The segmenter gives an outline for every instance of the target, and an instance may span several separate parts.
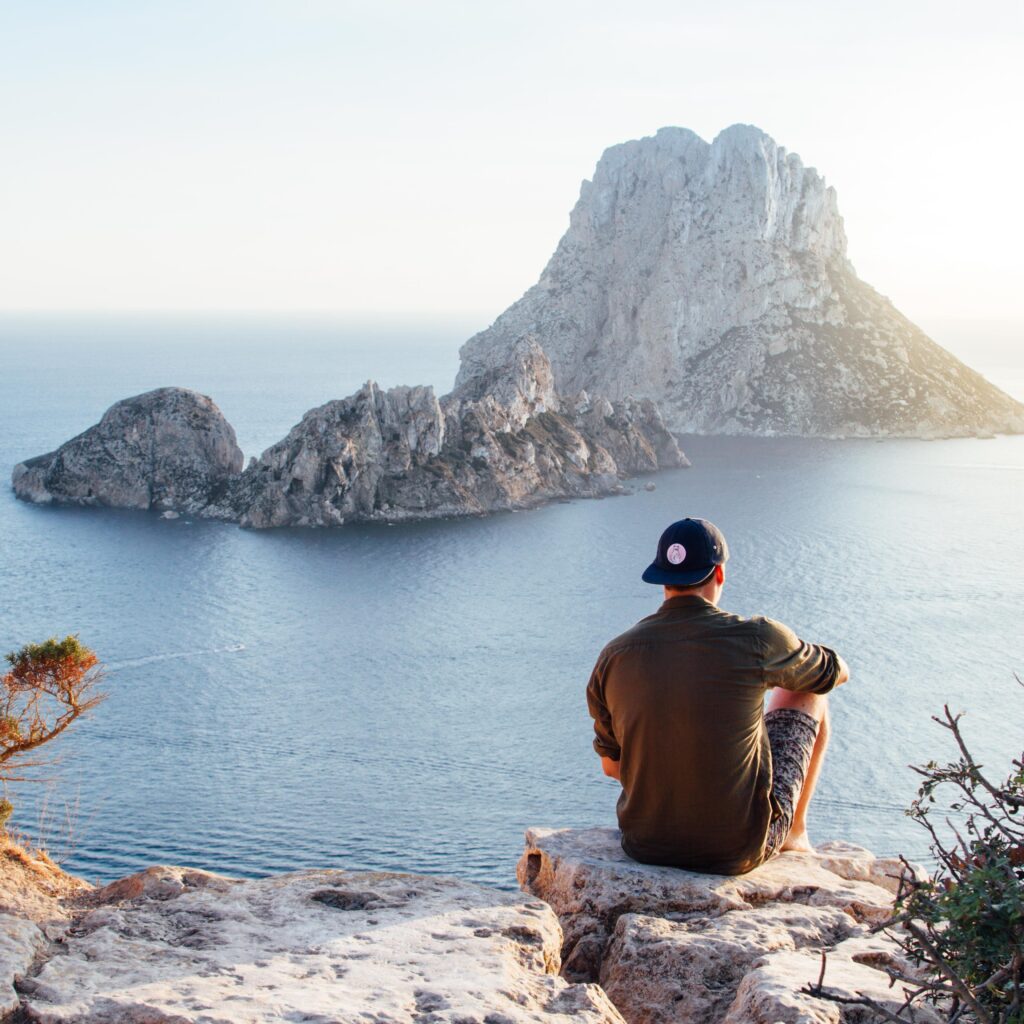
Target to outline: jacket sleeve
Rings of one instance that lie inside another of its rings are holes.
[[[604,700],[604,685],[607,661],[602,654],[594,668],[587,687],[587,699],[588,709],[594,723],[595,737],[593,741],[593,747],[598,754],[616,761],[620,759],[620,748],[615,736],[610,713]]]
[[[763,655],[763,681],[766,688],[781,687],[790,691],[823,694],[833,690],[839,675],[839,662],[835,651],[826,646],[803,641],[788,627],[776,621],[766,618],[759,620]]]

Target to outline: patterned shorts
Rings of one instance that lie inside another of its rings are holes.
[[[818,731],[818,720],[804,712],[789,707],[768,712],[764,719],[772,756],[772,799],[779,812],[771,821],[767,840],[766,857],[777,853],[787,838],[792,824],[793,816],[804,782]]]

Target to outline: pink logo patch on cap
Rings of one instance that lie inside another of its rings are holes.
[[[668,547],[666,554],[668,561],[674,565],[680,564],[685,560],[686,554],[686,550],[683,545],[676,543]]]

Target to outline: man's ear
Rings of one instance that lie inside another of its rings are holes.
[[[724,572],[724,567],[721,565],[715,565],[715,577],[716,581],[720,586],[724,584],[725,575]]]

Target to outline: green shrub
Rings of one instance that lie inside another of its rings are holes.
[[[946,764],[933,761],[913,769],[924,779],[907,814],[927,831],[936,868],[930,878],[919,879],[906,860],[892,919],[881,927],[899,944],[909,969],[887,971],[904,994],[904,1003],[896,1013],[866,998],[850,999],[829,993],[820,982],[803,990],[813,995],[843,1003],[857,1003],[872,1010],[880,1021],[914,1022],[916,1008],[927,1003],[952,1024],[1024,1024],[1024,803],[1024,754],[1014,761],[1004,781],[993,784],[969,751],[960,728],[960,718],[945,707],[943,718],[934,718],[955,740],[959,756]]]

